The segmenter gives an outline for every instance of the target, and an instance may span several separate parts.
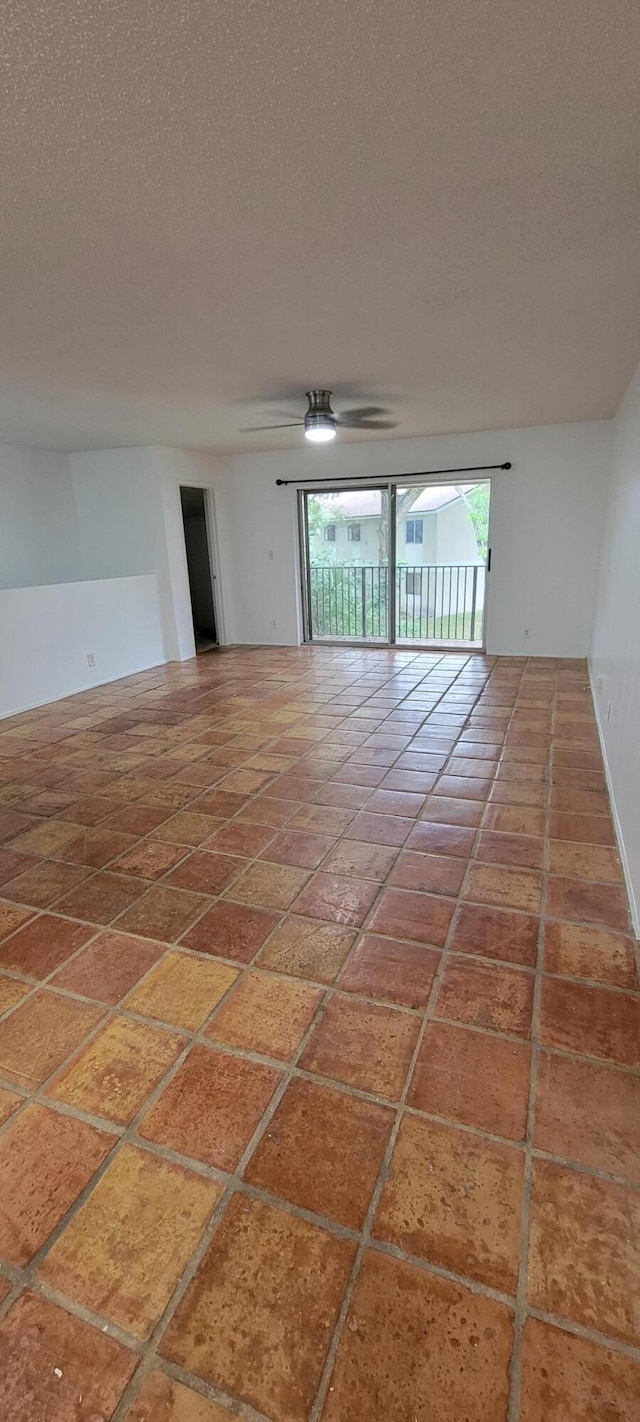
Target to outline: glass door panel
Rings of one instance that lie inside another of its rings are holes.
[[[490,496],[490,481],[463,484],[422,484],[398,486],[395,493],[395,637],[397,642],[480,648],[483,644]]]
[[[307,629],[310,640],[353,641],[389,643],[390,546],[389,497],[388,488],[374,487],[367,489],[360,488],[305,492],[302,503],[306,581]]]

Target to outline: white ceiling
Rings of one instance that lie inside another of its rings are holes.
[[[298,443],[299,431],[239,436],[237,426],[258,423],[263,401],[283,388],[312,386],[332,387],[338,411],[346,387],[387,392],[403,436],[611,416],[637,361],[640,318],[639,92],[640,4],[633,0],[186,0],[7,0],[3,17],[1,90],[0,439],[70,449],[133,443],[163,443],[215,450],[276,448]]]

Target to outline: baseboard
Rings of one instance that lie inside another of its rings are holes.
[[[629,863],[627,857],[622,828],[617,808],[614,786],[608,760],[605,738],[593,677],[593,669],[589,660],[588,666],[589,680],[606,780],[610,800],[615,831],[630,909],[633,931],[636,937],[640,937],[640,914],[634,891]]]
[[[22,705],[14,709],[2,711],[0,715],[0,725],[6,720],[43,706],[52,705],[66,699],[92,690],[102,686],[106,686],[164,665],[169,664],[170,658],[164,658],[160,661],[148,663],[118,674],[118,676],[98,679],[69,689],[60,695],[53,697],[49,696],[31,703]]]

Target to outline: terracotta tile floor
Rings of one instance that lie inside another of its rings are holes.
[[[637,1420],[640,1407],[640,1002],[636,956],[583,663],[327,648],[237,650],[159,669],[2,722],[0,744],[0,1416],[10,1422],[225,1422],[589,1422]]]

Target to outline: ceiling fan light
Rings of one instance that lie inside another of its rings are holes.
[[[311,443],[326,443],[333,439],[336,433],[336,418],[331,407],[331,392],[327,390],[312,390],[307,392],[308,408],[304,418],[304,428],[305,436]]]
[[[336,428],[332,421],[327,421],[308,423],[305,420],[305,436],[310,442],[317,443],[325,443],[330,441],[335,438],[336,432]]]

